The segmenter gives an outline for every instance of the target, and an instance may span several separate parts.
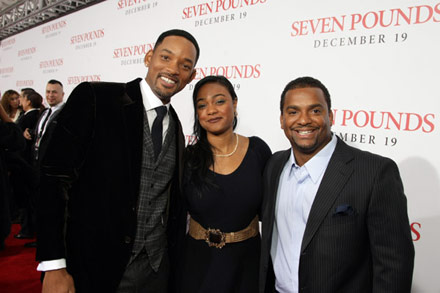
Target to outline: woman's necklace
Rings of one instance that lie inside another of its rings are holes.
[[[236,144],[233,151],[231,153],[227,154],[214,154],[214,156],[221,157],[229,157],[233,155],[236,151],[238,147],[238,145],[239,139],[237,134],[235,132],[236,138]]]

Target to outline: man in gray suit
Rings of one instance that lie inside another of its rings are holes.
[[[392,292],[401,293],[410,292],[413,272],[414,251],[407,212],[406,198],[397,166],[392,160],[348,146],[331,132],[333,117],[329,92],[321,82],[311,77],[302,77],[288,83],[281,96],[281,127],[292,145],[290,149],[275,153],[266,166],[264,181],[265,185],[263,206],[262,249],[260,273],[260,292],[278,292],[287,293],[306,292],[346,293],[376,292]]]

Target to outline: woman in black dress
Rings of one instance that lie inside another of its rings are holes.
[[[257,137],[245,137],[234,132],[237,122],[237,96],[231,83],[224,76],[208,76],[198,82],[194,87],[193,100],[195,113],[194,132],[197,142],[187,148],[185,170],[184,195],[190,219],[188,232],[185,241],[184,259],[182,269],[181,288],[183,292],[220,292],[224,293],[239,292],[257,292],[260,248],[260,238],[258,230],[258,217],[262,200],[262,177],[265,164],[272,153],[266,143]]]

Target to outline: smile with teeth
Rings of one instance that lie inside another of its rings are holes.
[[[161,76],[160,78],[167,83],[171,84],[175,84],[176,82],[175,81],[168,78],[164,76]]]
[[[314,132],[311,130],[298,130],[297,132],[300,134],[308,134]]]
[[[315,131],[313,130],[296,130],[297,133],[301,136],[307,136],[313,133]]]

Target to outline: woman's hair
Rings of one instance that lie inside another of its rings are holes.
[[[12,109],[10,105],[10,101],[12,97],[16,95],[19,96],[19,93],[14,90],[9,90],[5,91],[1,99],[1,104],[5,110],[7,114],[10,114],[12,111]]]
[[[196,143],[187,147],[185,159],[185,165],[187,173],[190,177],[186,179],[189,179],[190,184],[194,185],[200,195],[205,186],[216,186],[208,174],[209,167],[213,165],[214,161],[214,158],[211,146],[207,138],[207,132],[200,124],[197,113],[197,101],[198,93],[203,86],[210,83],[220,84],[226,88],[231,96],[233,101],[237,100],[237,96],[233,86],[229,80],[223,76],[207,76],[198,82],[197,82],[194,88],[193,95],[194,118],[193,133],[195,137]],[[237,123],[237,119],[234,115],[233,128],[235,130]]]

